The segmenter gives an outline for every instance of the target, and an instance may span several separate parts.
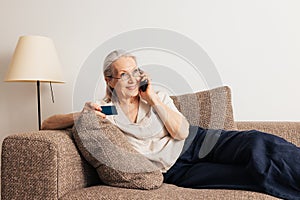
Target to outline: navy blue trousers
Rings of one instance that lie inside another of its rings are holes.
[[[217,142],[211,151],[204,158],[199,158],[199,152],[201,145],[208,130],[198,127],[197,134],[185,152],[183,152],[176,162],[164,175],[164,182],[174,184],[182,187],[195,188],[210,188],[237,189],[255,191],[269,194],[273,196],[285,199],[296,199],[300,200],[300,148],[277,136],[253,130],[247,131],[230,131],[220,130],[221,134]]]

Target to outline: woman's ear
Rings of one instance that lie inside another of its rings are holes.
[[[113,79],[109,77],[105,77],[106,84],[111,88],[114,88],[112,81]]]

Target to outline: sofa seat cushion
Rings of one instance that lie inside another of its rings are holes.
[[[96,170],[101,180],[106,184],[113,186],[140,189],[153,189],[161,186],[163,179],[163,175],[157,167],[145,157],[133,148],[122,131],[107,120],[96,116],[94,112],[90,111],[81,114],[75,124],[73,131],[73,135],[78,148],[83,156]]]
[[[178,187],[174,185],[164,183],[160,188],[153,190],[141,190],[112,187],[103,185],[90,187],[73,191],[64,196],[59,200],[97,200],[102,199],[100,200],[126,199],[130,200],[134,199],[139,200],[166,200],[183,199],[187,200],[204,199],[220,199],[225,200],[242,199],[246,200],[250,199],[261,200],[274,200],[278,198],[276,198],[265,194],[247,191],[234,190],[214,189],[193,189]]]
[[[212,89],[193,93],[175,96],[170,96],[173,100],[175,105],[178,109],[187,119],[191,125],[203,127],[203,128],[232,130],[236,128],[234,121],[232,105],[231,96],[231,89],[227,86],[223,86],[216,88]]]

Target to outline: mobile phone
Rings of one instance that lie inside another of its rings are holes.
[[[145,92],[148,86],[148,79],[146,79],[140,82],[140,84],[139,89],[144,92]]]
[[[107,115],[117,115],[118,113],[116,107],[117,106],[112,105],[110,106],[101,106],[102,111],[101,112]]]

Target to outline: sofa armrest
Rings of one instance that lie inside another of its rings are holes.
[[[300,146],[300,122],[244,122],[238,121],[240,122],[235,122],[238,130],[248,130],[253,129],[273,134],[282,137],[290,142],[294,143],[298,146]]]
[[[96,180],[89,176],[93,176],[92,169],[80,156],[72,139],[70,130],[56,130],[54,131],[42,131],[18,134],[10,136],[4,139],[2,146],[1,185],[1,193],[2,199],[58,199],[65,194],[73,190],[85,187],[92,184]]]

